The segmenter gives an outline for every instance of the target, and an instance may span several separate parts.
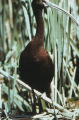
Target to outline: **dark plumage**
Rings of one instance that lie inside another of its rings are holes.
[[[49,95],[50,87],[50,83],[54,75],[54,66],[50,57],[48,53],[44,48],[43,46],[44,32],[44,26],[43,22],[42,13],[43,5],[40,5],[39,2],[41,0],[33,0],[32,5],[33,10],[36,20],[37,24],[37,28],[35,37],[33,39],[26,47],[22,52],[20,56],[19,65],[19,72],[21,73],[19,73],[22,80],[29,85],[34,89],[39,90],[41,92],[47,92],[47,95]]]

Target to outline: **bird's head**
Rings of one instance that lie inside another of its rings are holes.
[[[35,9],[43,9],[44,8],[44,4],[42,0],[33,0],[32,3],[32,8]]]

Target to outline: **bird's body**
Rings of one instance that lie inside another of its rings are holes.
[[[42,8],[36,4],[36,1],[38,0],[33,0],[32,6],[33,8],[34,13],[36,18],[37,26],[36,34],[32,41],[30,42],[22,52],[20,56],[19,66],[20,76],[23,81],[29,85],[34,89],[39,90],[41,92],[47,92],[48,96],[50,93],[49,94],[50,88],[50,83],[54,75],[54,66],[50,57],[48,53],[44,48],[43,46],[44,32],[44,26],[42,16]]]

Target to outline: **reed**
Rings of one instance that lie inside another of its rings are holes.
[[[44,26],[45,28],[44,45],[45,49],[50,53],[54,63],[55,67],[54,83],[53,88],[53,101],[62,105],[65,105],[65,99],[67,98],[71,98],[74,94],[77,98],[79,89],[78,88],[78,80],[77,82],[75,78],[76,78],[77,70],[79,66],[77,62],[77,60],[79,56],[79,26],[78,26],[73,22],[71,18],[63,13],[57,10],[49,8],[48,8],[43,11]],[[8,98],[7,102],[3,102],[6,110],[6,114],[12,109],[10,104],[15,104],[16,102],[16,106],[18,106],[20,110],[24,111],[22,104],[24,104],[27,109],[28,107],[31,112],[31,108],[26,100],[25,103],[23,103],[23,98],[22,98],[18,95],[18,91],[16,85],[16,80],[18,76],[17,72],[18,64],[20,53],[24,48],[31,40],[35,34],[36,28],[36,22],[33,13],[31,5],[32,0],[28,0],[27,2],[20,0],[10,0],[6,1],[4,0],[0,0],[0,48],[4,53],[5,58],[4,63],[0,60],[0,67],[6,72],[14,77],[16,79],[11,80],[8,75],[8,78],[9,84],[6,84],[0,83],[4,85],[0,87],[0,94],[1,92],[1,88],[8,96]],[[78,11],[79,7],[77,2],[75,1],[77,0],[72,0],[72,2],[69,1],[71,0],[51,0],[50,2],[55,4],[72,14],[77,21],[79,20],[79,15]],[[0,101],[2,101],[1,96],[1,94],[0,95]],[[0,104],[0,109],[2,105],[3,104]],[[17,99],[15,97],[16,95]]]

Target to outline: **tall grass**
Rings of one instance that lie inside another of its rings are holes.
[[[44,26],[45,30],[44,39],[44,46],[47,51],[51,53],[52,57],[55,67],[54,84],[53,97],[54,101],[63,104],[63,103],[65,99],[65,97],[72,97],[73,93],[73,90],[76,96],[78,96],[75,89],[78,89],[77,87],[75,88],[75,86],[77,86],[75,82],[76,69],[77,65],[76,67],[77,62],[75,62],[75,58],[76,60],[78,55],[79,57],[79,51],[77,47],[78,46],[79,47],[77,43],[79,42],[79,27],[76,26],[69,17],[62,13],[54,9],[47,8],[47,9],[43,11]],[[25,47],[32,39],[35,34],[36,28],[36,22],[33,13],[31,5],[32,0],[28,0],[28,1],[25,6],[21,3],[26,1],[25,0],[21,1],[22,0],[7,0],[9,1],[4,0],[0,0],[0,49],[4,52],[5,56],[4,65],[0,60],[0,67],[2,68],[8,73],[15,77],[15,81],[12,82],[12,86],[9,85],[8,88],[4,87],[3,88],[5,92],[7,88],[8,90],[7,94],[9,95],[8,98],[8,102],[10,103],[16,102],[18,107],[22,110],[23,110],[21,103],[19,103],[20,105],[19,107],[17,100],[11,99],[9,98],[14,98],[14,92],[17,95],[15,84],[16,86],[16,77],[18,77],[16,70],[18,66],[19,57],[21,52]],[[56,4],[63,8],[69,12],[77,19],[79,19],[78,8],[78,6],[75,0],[73,0],[71,3],[70,0],[51,0],[51,2]],[[13,90],[13,93],[11,93],[11,90]],[[11,83],[9,79],[9,84]],[[63,99],[64,96],[64,100]]]

